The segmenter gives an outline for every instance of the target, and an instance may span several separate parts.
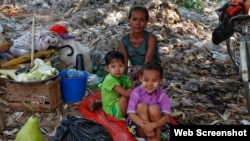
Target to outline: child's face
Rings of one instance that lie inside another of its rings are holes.
[[[120,78],[124,72],[125,70],[125,64],[119,60],[115,59],[113,59],[110,64],[107,65],[106,68],[109,73],[113,76],[117,78]]]
[[[160,76],[160,73],[156,70],[143,70],[142,76],[141,74],[139,77],[139,79],[142,84],[142,85],[147,93],[153,93],[158,87],[158,86],[162,84],[163,80]]]
[[[131,17],[129,21],[131,29],[135,32],[140,32],[144,30],[147,23],[146,15],[143,11],[137,10],[135,11],[133,11]]]

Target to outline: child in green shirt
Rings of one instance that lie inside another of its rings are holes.
[[[101,90],[101,97],[102,107],[105,113],[106,113],[119,119],[123,120],[125,119],[128,102],[129,97],[132,90],[132,85],[131,81],[128,76],[124,74],[125,68],[126,70],[124,56],[120,51],[116,51],[114,50],[107,53],[104,59],[105,59],[106,66],[106,70],[108,73],[106,77],[104,78],[103,82],[99,84],[99,86]]]

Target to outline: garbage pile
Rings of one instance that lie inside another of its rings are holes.
[[[73,51],[80,50],[83,52],[89,51],[89,56],[84,60],[91,60],[92,64],[85,69],[97,66],[101,70],[92,70],[97,74],[103,72],[102,54],[118,47],[117,41],[126,33],[130,30],[127,20],[128,11],[131,5],[136,4],[141,4],[146,6],[149,10],[150,14],[150,18],[147,30],[154,33],[157,37],[163,66],[164,66],[164,87],[170,96],[172,104],[172,115],[178,123],[183,124],[235,125],[242,124],[249,125],[250,117],[247,113],[246,102],[244,95],[243,84],[228,55],[225,44],[214,45],[211,41],[211,34],[218,22],[218,16],[214,10],[223,4],[213,1],[206,1],[205,6],[204,13],[199,13],[194,10],[179,6],[172,1],[158,0],[119,0],[112,0],[108,1],[100,0],[80,0],[62,1],[52,0],[48,2],[41,0],[32,1],[25,0],[25,1],[13,3],[5,3],[0,6],[0,31],[5,40],[9,43],[31,31],[32,16],[35,15],[35,27],[37,31],[48,30],[55,24],[60,23],[66,27],[70,36],[75,38],[67,41],[71,41],[60,46],[71,44],[71,47],[79,46]],[[41,121],[41,129],[45,136],[46,140],[51,140],[55,134],[55,127],[59,125],[63,117],[65,117],[70,114],[79,115],[78,104],[73,105],[65,104],[53,113],[36,113]],[[5,100],[5,94],[0,92],[0,104],[6,107],[4,111],[6,118],[6,127],[3,133],[0,137],[11,138],[16,134],[17,130],[31,114],[24,112],[8,111],[8,105]],[[59,50],[66,56],[71,53],[71,49],[67,48],[63,48]],[[67,60],[66,64],[69,64],[75,60],[77,53]],[[12,57],[7,55],[5,58],[0,55],[1,63]],[[61,64],[58,68],[64,68]]]

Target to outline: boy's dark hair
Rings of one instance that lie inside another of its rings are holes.
[[[156,62],[149,62],[145,64],[144,64],[141,69],[141,76],[144,70],[155,70],[159,72],[160,73],[160,77],[163,78],[163,67],[161,66],[162,65]]]
[[[125,64],[125,59],[123,53],[120,53],[122,52],[115,50],[111,50],[113,51],[110,51],[106,54],[104,60],[105,58],[105,61],[106,65],[107,65],[111,63],[111,61],[115,59],[115,60],[119,60],[123,63]]]
[[[146,19],[148,22],[149,18],[149,13],[146,7],[145,7],[141,5],[136,5],[132,7],[131,8],[129,12],[128,18],[129,20],[132,16],[132,12],[137,11],[135,10],[143,11],[144,12],[146,16]]]

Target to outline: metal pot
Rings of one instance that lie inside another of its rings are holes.
[[[32,53],[31,52],[31,49],[26,47],[20,46],[12,46],[10,49],[11,54],[15,56],[16,57],[22,56],[28,54]]]

